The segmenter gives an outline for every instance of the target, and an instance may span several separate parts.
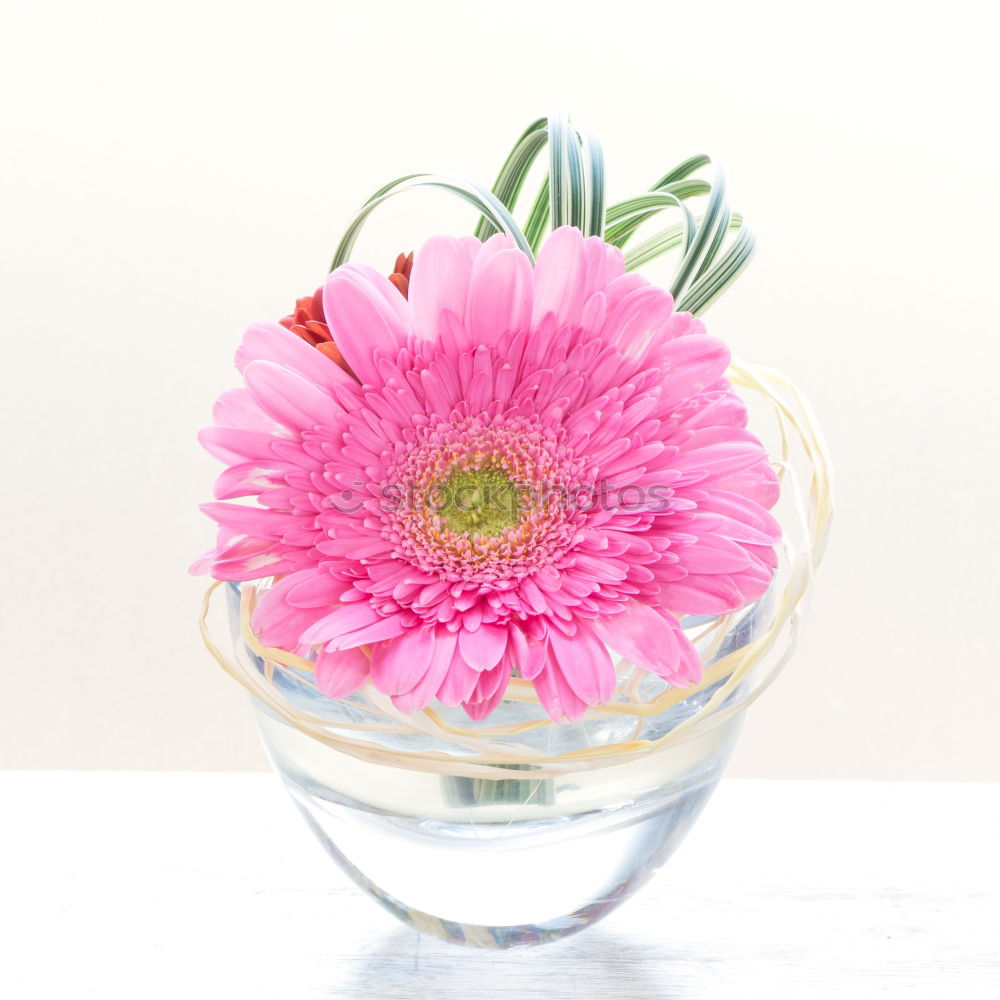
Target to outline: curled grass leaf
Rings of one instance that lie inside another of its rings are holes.
[[[506,208],[496,195],[475,182],[460,177],[443,174],[411,174],[395,180],[377,190],[353,218],[336,250],[330,267],[331,271],[348,260],[365,222],[374,209],[396,195],[422,187],[441,189],[453,194],[471,204],[499,231],[504,231],[512,237],[519,248],[533,261],[534,257],[532,249],[523,232]]]

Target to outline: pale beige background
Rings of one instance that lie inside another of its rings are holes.
[[[248,322],[284,315],[295,297],[314,289],[351,210],[382,182],[414,169],[452,169],[489,182],[516,135],[535,116],[561,106],[605,139],[613,195],[633,195],[686,155],[705,149],[728,166],[732,198],[758,232],[762,248],[750,271],[707,318],[743,357],[792,372],[822,417],[837,466],[838,522],[800,654],[753,714],[732,772],[744,776],[1000,779],[997,727],[1000,673],[996,649],[998,476],[996,439],[998,163],[994,37],[982,4],[546,4],[132,2],[32,3],[7,14],[0,63],[3,93],[3,434],[0,767],[253,769],[264,765],[242,694],[202,652],[194,623],[203,583],[185,575],[186,563],[210,544],[211,525],[196,512],[217,470],[193,441],[216,393],[235,384],[230,354]],[[380,266],[436,228],[465,228],[472,220],[446,200],[418,194],[383,212],[358,251]]]

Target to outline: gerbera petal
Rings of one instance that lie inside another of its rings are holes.
[[[215,425],[220,428],[231,428],[263,431],[269,433],[279,432],[280,425],[262,411],[245,388],[236,388],[220,394],[213,407],[212,416]]]
[[[306,609],[327,608],[336,603],[336,598],[344,589],[343,582],[324,569],[318,568],[313,573],[297,575],[293,585],[287,591],[287,602],[293,606]]]
[[[226,502],[208,502],[200,505],[200,509],[219,524],[224,525],[236,532],[259,538],[280,539],[287,529],[295,525],[295,517],[286,512]]]
[[[368,290],[377,294],[395,315],[398,321],[405,330],[409,329],[411,322],[411,308],[405,295],[400,295],[397,287],[379,270],[363,262],[351,262],[338,269],[341,276],[351,277]]]
[[[299,638],[303,630],[308,627],[314,617],[312,613],[293,606],[288,602],[288,595],[297,586],[315,576],[315,570],[309,569],[290,574],[272,585],[263,596],[254,611],[251,620],[251,626],[264,644],[281,648],[290,648],[299,644]]]
[[[634,360],[642,359],[657,339],[663,336],[669,327],[673,309],[673,300],[669,294],[655,286],[647,285],[636,289],[622,299],[609,314],[604,323],[601,333],[602,338],[617,347],[622,356]]]
[[[584,239],[579,229],[571,226],[564,226],[555,230],[544,243],[538,255],[535,271],[532,324],[537,325],[547,313],[553,314],[558,324],[574,324],[580,321],[586,297],[587,268],[584,250]]]
[[[237,463],[229,467],[217,478],[213,490],[216,500],[226,500],[260,494],[263,490],[277,486],[282,482],[285,471],[280,462],[256,462]]]
[[[331,397],[314,383],[288,368],[269,361],[257,360],[248,364],[243,372],[247,387],[254,399],[263,410],[285,426],[293,430],[311,429],[318,425],[334,424],[345,412]]]
[[[649,282],[641,275],[636,272],[630,272],[620,276],[611,282],[604,291],[608,313],[614,311],[622,300],[637,289],[648,286]]]
[[[705,427],[716,426],[744,428],[747,422],[747,412],[745,404],[733,392],[724,390],[715,392],[703,392],[691,398],[674,411],[673,416],[680,430],[694,430]]]
[[[674,551],[690,574],[728,574],[737,573],[748,568],[750,564],[750,557],[744,548],[736,542],[721,535],[701,535],[695,543],[675,546]]]
[[[451,236],[434,236],[424,243],[415,255],[409,283],[408,295],[412,310],[415,336],[425,340],[434,340],[438,337],[442,313],[448,310],[460,323],[464,321],[473,259],[468,246]]]
[[[373,683],[378,690],[388,695],[400,695],[412,689],[424,676],[435,659],[438,631],[435,627],[411,628],[390,641],[379,643],[373,647],[371,667]]]
[[[511,659],[519,674],[523,679],[532,680],[543,669],[547,661],[548,651],[545,643],[534,638],[527,636],[517,625],[510,625],[508,632],[508,641],[507,654]]]
[[[781,539],[781,527],[773,516],[759,504],[748,498],[722,490],[714,490],[698,502],[698,513],[693,518],[695,526],[704,523],[708,529],[740,543],[773,546]],[[698,534],[702,534],[702,529],[695,527]]]
[[[469,698],[479,679],[481,673],[467,664],[457,644],[445,677],[441,684],[437,693],[438,699],[443,703],[450,706],[457,706]]]
[[[616,279],[625,273],[625,262],[623,253],[619,248],[606,243],[598,237],[592,236],[584,239],[584,257],[586,276],[582,297],[586,301],[594,294],[602,291]]]
[[[301,635],[300,641],[305,644],[337,643],[340,637],[348,635],[363,627],[369,626],[381,621],[383,617],[367,602],[352,602],[339,607],[315,621],[313,625]]]
[[[747,603],[742,592],[730,576],[725,574],[705,575],[688,574],[682,579],[661,583],[658,599],[666,607],[677,613],[700,615],[716,615],[738,610]]]
[[[425,630],[434,633],[434,642],[426,668],[422,676],[412,688],[401,694],[393,696],[393,701],[398,710],[409,713],[423,708],[433,700],[449,669],[456,649],[457,636],[443,627],[429,628]]]
[[[334,340],[346,361],[362,383],[381,384],[374,352],[380,351],[394,357],[406,341],[408,331],[395,308],[389,304],[385,288],[366,274],[350,270],[350,264],[331,273],[325,284],[323,291],[324,312]],[[387,279],[382,279],[396,299],[403,299]]]
[[[468,701],[464,702],[463,706],[466,712],[473,720],[478,721],[489,715],[503,698],[509,683],[511,672],[510,663],[503,661],[493,669],[479,674],[476,688]]]
[[[360,649],[350,649],[342,651],[320,651],[317,655],[315,663],[315,678],[318,689],[326,696],[335,699],[346,697],[359,688],[369,677],[370,665],[369,658]]]
[[[209,453],[222,461],[235,464],[253,460],[265,459],[273,454],[271,446],[278,436],[263,430],[238,428],[225,426],[214,426],[201,429],[198,433],[198,441]],[[283,427],[280,434],[287,434]]]
[[[503,627],[484,623],[473,632],[462,629],[459,634],[459,647],[468,664],[474,669],[479,671],[491,669],[498,663],[505,650],[507,641],[507,630]]]
[[[326,644],[326,649],[347,649],[363,645],[370,645],[395,638],[407,630],[401,614],[392,614],[383,616],[371,623],[344,634]]]
[[[705,335],[679,337],[665,345],[662,352],[666,373],[660,405],[666,409],[671,408],[701,391],[715,381],[725,372],[730,360],[730,351],[723,342],[706,334]]]
[[[533,301],[533,272],[525,254],[518,249],[507,249],[491,256],[482,253],[474,263],[470,281],[466,311],[466,326],[474,344],[492,346],[507,332],[525,330],[530,323]]]
[[[673,615],[638,602],[627,602],[621,612],[596,619],[593,623],[594,631],[616,652],[641,669],[654,673],[674,683],[685,685],[694,683],[701,678],[701,660]]]
[[[532,683],[539,701],[551,719],[556,722],[560,722],[564,716],[571,721],[576,721],[582,717],[588,706],[575,693],[566,681],[558,667],[551,663],[547,663],[534,679]]]
[[[252,361],[266,360],[280,364],[291,369],[314,383],[332,388],[339,383],[351,380],[349,375],[338,365],[285,327],[272,323],[255,323],[247,329],[235,357],[237,367],[242,373]]]
[[[578,698],[589,705],[597,705],[609,701],[617,684],[615,670],[606,649],[588,625],[579,622],[575,637],[569,639],[553,629],[549,635],[549,646],[552,659]]]
[[[770,466],[765,457],[761,456],[758,461],[728,469],[717,466],[711,479],[713,493],[717,490],[741,496],[765,509],[773,507],[780,495],[780,484],[774,469]]]

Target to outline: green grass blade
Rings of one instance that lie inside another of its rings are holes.
[[[553,230],[568,223],[570,210],[569,203],[569,191],[566,161],[566,148],[568,141],[568,122],[565,115],[557,114],[549,116],[549,144],[550,162],[549,169],[550,225]]]
[[[553,229],[566,225],[572,225],[583,230],[585,224],[584,215],[584,171],[580,135],[571,127],[567,115],[559,113],[549,116],[550,182],[550,220]]]
[[[585,226],[585,180],[583,159],[581,147],[581,139],[578,133],[570,127],[567,131],[567,136],[565,147],[567,166],[567,181],[569,197],[569,224],[583,231]]]
[[[610,207],[607,212],[606,239],[621,249],[641,225],[656,214],[663,207],[677,203],[664,201],[662,196],[671,195],[680,203],[689,198],[709,194],[712,186],[706,181],[699,179],[684,179],[665,185],[662,189],[648,192]],[[635,204],[644,198],[648,199],[646,211],[640,211],[641,205]]]
[[[499,200],[509,211],[513,212],[528,174],[548,139],[547,118],[539,118],[530,124],[521,135],[501,169],[493,186],[493,192]],[[483,241],[498,230],[485,216],[480,219],[475,231],[476,237]]]
[[[742,228],[737,238],[721,257],[689,290],[678,302],[677,308],[697,314],[703,313],[742,272],[748,265],[756,248],[756,240],[749,228]],[[733,222],[730,228],[736,228],[742,224]]]
[[[348,227],[336,251],[331,264],[331,271],[348,260],[365,222],[373,210],[392,197],[422,187],[441,189],[453,194],[471,204],[498,230],[510,234],[519,248],[533,260],[532,249],[523,232],[497,196],[477,183],[456,176],[437,174],[411,174],[398,179],[380,188],[355,215]]]
[[[660,256],[684,245],[686,226],[682,223],[678,223],[654,235],[625,254],[626,270],[635,270],[641,267]]]
[[[651,190],[661,190],[676,182],[688,177],[695,171],[711,164],[711,158],[704,154],[696,154],[681,163],[666,174],[652,186]]]
[[[655,259],[684,245],[685,235],[685,224],[677,223],[655,234],[625,253],[626,270],[636,270]],[[744,229],[744,221],[741,213],[733,212],[729,222],[729,232]],[[702,222],[703,217],[697,216],[695,220],[696,226]]]
[[[670,290],[675,299],[680,298],[689,281],[706,258],[706,254],[714,242],[718,224],[724,218],[728,225],[728,208],[725,201],[726,187],[723,172],[716,167],[714,173],[712,187],[703,220],[693,240],[687,249],[674,277]]]
[[[537,252],[545,234],[550,217],[550,182],[547,175],[541,185],[524,228],[524,232],[533,252]]]
[[[728,204],[724,203],[714,226],[714,230],[709,237],[702,261],[694,275],[693,281],[697,281],[709,269],[725,240],[730,224],[731,213]]]
[[[585,194],[584,217],[584,236],[594,235],[603,238],[605,219],[605,175],[603,150],[599,138],[589,133],[583,133],[581,137],[584,166],[584,188]]]
[[[692,213],[679,197],[669,192],[661,191],[646,193],[619,203],[608,210],[607,217],[606,241],[620,247],[639,224],[651,218],[659,212],[671,208],[678,208],[684,215],[685,251],[693,238],[697,228]]]
[[[680,308],[696,313],[706,310],[749,264],[757,242],[740,215],[728,207],[724,174],[716,165],[710,181],[691,175],[712,164],[707,154],[693,155],[662,176],[649,191],[605,208],[605,172],[602,146],[595,136],[575,130],[564,113],[533,120],[518,139],[497,176],[492,192],[472,181],[450,175],[411,174],[395,180],[377,190],[354,216],[334,255],[331,270],[348,260],[368,216],[391,197],[423,186],[445,190],[472,205],[480,215],[474,234],[483,241],[497,231],[506,231],[532,260],[548,229],[571,224],[622,249],[643,224],[661,212],[677,209],[682,220],[657,232],[624,254],[627,270],[633,270],[679,248],[680,258],[670,289]],[[545,144],[549,143],[548,170],[533,201],[523,231],[512,214]],[[696,216],[685,203],[689,199],[708,195],[704,213]],[[738,235],[726,246],[730,231]]]

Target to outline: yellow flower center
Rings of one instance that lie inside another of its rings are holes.
[[[453,468],[449,476],[436,487],[437,503],[436,512],[450,532],[470,536],[498,537],[510,526],[518,523],[521,515],[520,501],[517,488],[502,469],[489,466],[477,469]]]

